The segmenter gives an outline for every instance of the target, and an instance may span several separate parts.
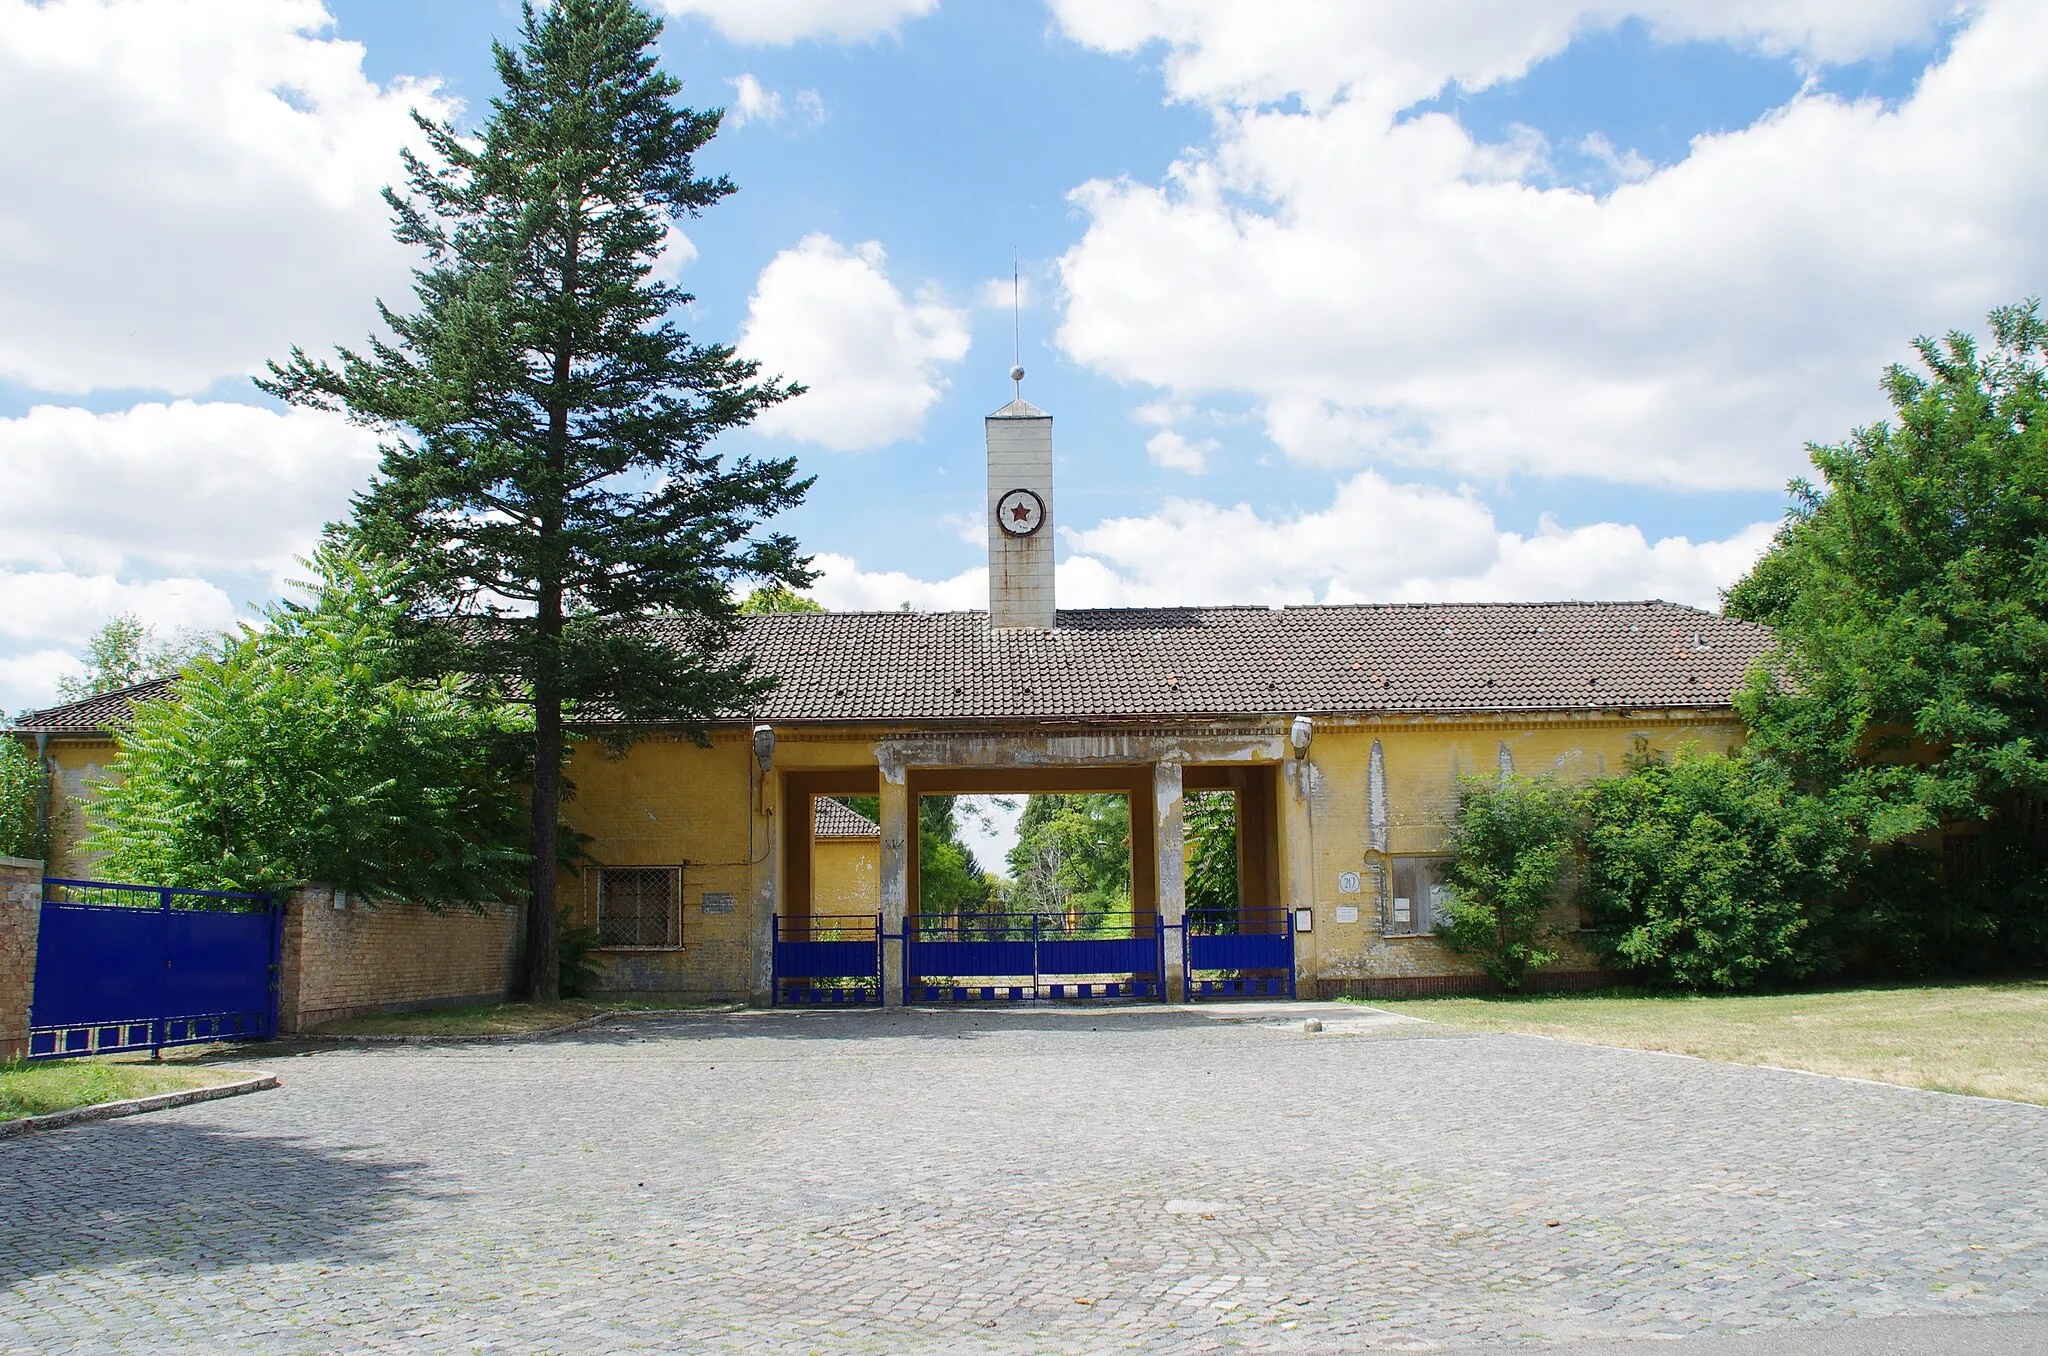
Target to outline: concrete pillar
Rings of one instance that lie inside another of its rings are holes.
[[[883,933],[900,936],[904,928],[910,892],[911,831],[907,773],[904,768],[883,763],[879,787],[880,861],[880,892]],[[901,1004],[903,946],[885,941],[883,945],[883,1005]]]
[[[1279,902],[1291,910],[1315,909],[1317,864],[1313,848],[1313,799],[1318,774],[1312,760],[1291,758],[1284,765],[1279,809],[1281,848],[1281,897]],[[1319,997],[1315,983],[1321,971],[1318,959],[1319,930],[1296,937],[1297,994],[1305,999]],[[1329,922],[1317,909],[1313,919],[1318,928]]]
[[[0,856],[0,1062],[26,1057],[29,1046],[29,1027],[37,954],[44,863],[37,861]]]
[[[1185,914],[1184,794],[1182,765],[1175,762],[1162,762],[1154,765],[1154,787],[1156,884],[1159,921],[1165,940],[1165,997],[1186,999],[1186,977],[1183,970],[1180,928]]]
[[[750,788],[749,854],[752,858],[755,830],[763,835],[762,859],[750,865],[748,884],[753,896],[748,938],[751,944],[748,978],[749,1002],[757,1007],[773,1003],[773,948],[775,915],[790,908],[782,870],[787,849],[783,836],[792,831],[785,815],[774,814],[780,778],[764,772],[757,788]],[[796,827],[807,832],[808,823]]]

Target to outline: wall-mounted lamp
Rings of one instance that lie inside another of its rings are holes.
[[[1312,741],[1314,732],[1314,725],[1311,719],[1305,716],[1295,716],[1292,721],[1289,730],[1288,738],[1297,758],[1305,757]]]
[[[762,774],[766,775],[771,766],[776,742],[776,737],[773,727],[767,724],[761,724],[754,727],[752,734],[752,745],[754,754]]]

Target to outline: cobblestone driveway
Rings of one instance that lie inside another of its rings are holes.
[[[335,1050],[268,1061],[283,1090],[0,1144],[0,1350],[1016,1351],[1343,1350],[1709,1332],[1794,1320],[2008,1312],[2048,1308],[2048,1110],[1416,1024],[1303,1033],[1299,1024],[1238,1024],[1156,1010],[1088,1013],[761,1013],[637,1020],[569,1038],[512,1046]]]

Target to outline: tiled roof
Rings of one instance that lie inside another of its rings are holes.
[[[836,799],[822,796],[814,800],[814,838],[819,839],[864,839],[879,838],[879,824]]]
[[[1249,716],[1549,712],[1595,709],[1726,709],[1749,668],[1772,644],[1761,627],[1681,605],[1646,602],[1062,610],[1055,631],[989,631],[983,612],[786,613],[742,618],[737,646],[780,682],[758,709],[728,718],[791,722],[860,722],[1210,719]],[[104,730],[135,701],[159,696],[168,680],[26,715],[16,728],[25,732],[90,733]],[[684,623],[655,621],[656,630],[683,644]]]
[[[988,631],[983,613],[787,613],[745,618],[739,644],[781,683],[748,718],[772,721],[975,721],[1196,718],[1299,714],[1555,712],[1593,708],[1726,708],[1749,667],[1772,643],[1763,627],[1683,606],[1655,602],[1186,608],[1061,611],[1055,631]]]
[[[173,679],[157,678],[129,687],[42,710],[25,713],[13,727],[18,732],[81,735],[106,733],[125,720],[135,703],[161,698],[167,691]]]

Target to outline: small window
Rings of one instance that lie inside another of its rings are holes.
[[[679,869],[671,867],[604,867],[598,871],[597,922],[598,946],[610,948],[671,948],[680,946]]]
[[[1385,905],[1384,932],[1388,935],[1419,935],[1432,933],[1441,916],[1448,890],[1441,879],[1450,859],[1441,857],[1394,858],[1392,865],[1392,888]]]

